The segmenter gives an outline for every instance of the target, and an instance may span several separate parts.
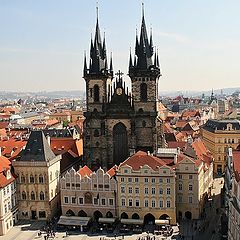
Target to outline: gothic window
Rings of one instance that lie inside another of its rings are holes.
[[[94,131],[94,137],[99,137],[99,132],[96,128]]]
[[[30,183],[34,183],[34,177],[31,173],[30,178]]]
[[[31,195],[31,200],[35,200],[35,194],[32,190]]]
[[[142,127],[146,127],[146,121],[142,121]]]
[[[91,193],[87,192],[84,197],[86,198],[84,199],[86,204],[92,204],[92,197]]]
[[[98,85],[94,85],[94,102],[99,102],[99,86]]]
[[[145,83],[141,83],[140,88],[140,95],[141,101],[147,101],[147,84]]]
[[[39,174],[39,183],[43,183],[44,181],[42,173],[40,176]]]
[[[21,178],[21,183],[25,183],[25,177],[22,173]]]
[[[44,194],[41,190],[40,195],[40,200],[44,200],[45,199]]]
[[[105,135],[105,122],[102,122],[101,125],[101,135]]]
[[[24,190],[22,193],[22,200],[26,200],[26,192]]]

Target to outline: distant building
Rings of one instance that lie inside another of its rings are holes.
[[[214,160],[214,173],[218,175],[221,175],[224,171],[225,166],[226,162],[228,148],[230,147],[234,149],[236,149],[240,144],[240,121],[236,120],[233,120],[228,119],[224,120],[208,120],[206,123],[202,128],[202,137],[204,142],[206,146],[211,152],[213,154]]]

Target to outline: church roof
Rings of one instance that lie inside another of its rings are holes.
[[[19,161],[50,161],[56,157],[52,150],[51,149],[43,132],[41,131],[32,131],[28,140],[26,147],[23,151],[20,158],[16,160]]]

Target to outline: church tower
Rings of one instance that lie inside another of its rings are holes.
[[[162,145],[162,130],[161,128],[162,126],[160,118],[158,116],[158,85],[159,79],[161,75],[158,55],[154,49],[153,45],[152,32],[150,34],[150,39],[148,36],[145,21],[144,11],[144,7],[142,5],[142,21],[141,25],[140,38],[136,32],[136,37],[134,61],[130,52],[129,67],[129,75],[131,79],[132,87],[132,93],[135,111],[136,113],[135,125],[136,139],[136,150],[143,150],[152,152],[157,150],[158,147]]]

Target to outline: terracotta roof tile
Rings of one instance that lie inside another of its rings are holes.
[[[110,175],[110,177],[116,176],[115,175],[118,168],[116,165],[114,166],[106,172]]]
[[[80,168],[78,172],[81,176],[81,177],[90,176],[93,172],[85,165],[84,167]]]

